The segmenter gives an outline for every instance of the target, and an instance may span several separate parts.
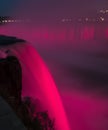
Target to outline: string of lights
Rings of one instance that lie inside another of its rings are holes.
[[[2,16],[4,17],[0,17],[0,24],[11,23],[20,23],[25,22],[23,23],[27,22],[26,23],[31,21],[27,19],[26,20],[20,19],[14,19],[10,17],[6,16]]]
[[[100,10],[96,12],[98,13],[94,14],[96,16],[94,17],[84,17],[80,18],[82,17],[78,18],[65,18],[61,19],[61,22],[65,23],[68,22],[68,23],[71,22],[102,22],[100,23],[104,22],[108,22],[108,9],[104,10]]]
[[[85,17],[87,18],[79,18],[76,20],[72,19],[68,18],[70,19],[66,18],[64,18],[60,21],[63,22],[76,22],[74,21],[81,22],[108,22],[108,18],[101,17],[97,18],[91,18]]]

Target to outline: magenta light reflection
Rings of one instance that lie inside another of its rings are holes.
[[[80,34],[81,38],[81,40],[92,40],[94,37],[94,28],[90,27],[84,27],[81,32],[81,36]]]
[[[98,34],[102,32],[103,31],[96,28],[93,26],[88,26],[90,27],[86,26],[80,27],[75,28],[74,26],[70,28],[62,27],[64,28],[58,27],[60,28],[55,27],[57,28],[45,27],[36,27],[28,29],[24,27],[21,27],[17,28],[14,26],[11,27],[9,26],[5,27],[1,27],[0,30],[0,34],[5,34],[10,35],[17,36],[21,38],[27,39],[28,41],[41,43],[46,42],[44,43],[56,42],[60,43],[65,42],[73,42],[71,43],[78,41],[78,40],[85,41],[93,40]],[[104,31],[108,32],[105,30],[104,30]]]
[[[23,76],[23,85],[22,96],[31,96],[31,97],[40,99],[43,105],[46,110],[48,109],[50,115],[55,119],[55,123],[57,127],[57,130],[70,130],[66,115],[62,103],[59,93],[55,84],[46,66],[39,55],[38,54],[34,48],[27,44],[23,44],[21,45],[16,45],[11,48],[12,52],[18,57],[20,61],[22,66]]]

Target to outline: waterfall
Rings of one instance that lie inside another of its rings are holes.
[[[22,68],[22,97],[25,96],[31,96],[31,97],[36,99],[37,98],[40,100],[44,108],[43,109],[48,111],[50,116],[55,119],[55,125],[57,129],[58,130],[70,130],[65,112],[59,93],[59,92],[48,69],[42,59],[36,51],[31,45],[24,43],[16,43],[18,44],[8,46],[7,48],[18,58],[21,64]]]

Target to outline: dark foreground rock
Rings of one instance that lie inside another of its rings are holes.
[[[0,97],[0,130],[26,130],[26,128],[20,120],[16,115],[9,105],[3,100],[4,99]]]
[[[15,44],[19,42],[22,43],[20,42],[25,42],[25,40],[21,39],[19,39],[15,37],[10,36],[0,35],[0,44],[1,46],[5,46]]]
[[[22,82],[22,76],[21,67],[19,62],[15,56],[10,56],[4,59],[0,59],[0,94],[12,107],[16,107],[12,105],[15,103],[16,105],[17,108],[18,106],[21,102],[21,98]]]

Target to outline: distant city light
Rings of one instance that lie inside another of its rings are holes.
[[[106,20],[102,17],[99,18],[103,21]]]
[[[87,21],[90,19],[86,18],[84,19]]]
[[[104,10],[100,10],[100,13],[105,13],[105,11]]]
[[[106,10],[106,13],[108,13],[108,10]]]
[[[9,21],[6,20],[3,22],[7,23]]]
[[[100,16],[102,17],[98,17],[94,18],[96,17],[92,18],[87,17],[83,18],[79,18],[75,20],[76,19],[66,18],[65,18],[60,21],[68,23],[71,22],[72,24],[73,21],[84,22],[90,22],[88,23],[93,22],[97,22],[101,21],[99,22],[103,21],[101,22],[106,21],[108,22],[108,19],[104,17]]]
[[[11,22],[11,20],[8,20],[8,22]]]
[[[100,10],[100,13],[104,13],[102,14],[108,13],[108,9],[104,10]]]
[[[65,22],[65,19],[62,19],[62,22]]]
[[[62,19],[62,22],[71,22],[72,20],[70,17],[69,19],[65,18],[67,19]]]
[[[29,19],[15,19],[8,16],[1,16],[0,19],[0,23],[1,25],[7,23],[20,23],[22,22],[27,23],[32,21]]]

